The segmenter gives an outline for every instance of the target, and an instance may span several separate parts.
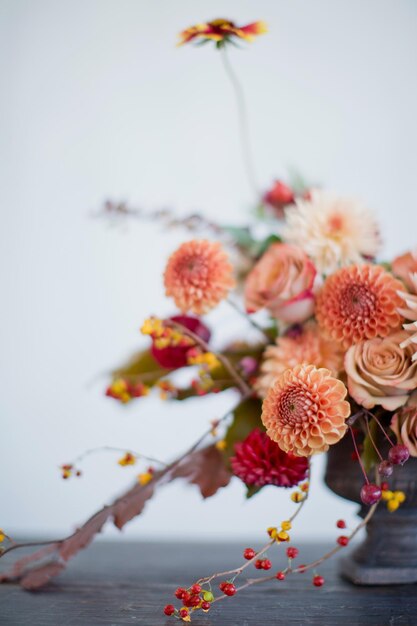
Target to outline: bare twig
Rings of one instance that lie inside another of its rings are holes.
[[[228,358],[221,353],[213,351],[207,343],[196,334],[181,324],[171,320],[165,320],[164,324],[178,329],[185,335],[189,337],[206,352],[212,352],[228,371],[240,390],[244,396],[250,397],[253,392],[246,382],[237,371]]]

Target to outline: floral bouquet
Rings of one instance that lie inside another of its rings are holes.
[[[300,182],[278,181],[265,194],[259,191],[253,166],[243,92],[227,56],[227,47],[267,31],[261,21],[242,27],[221,19],[191,27],[180,34],[180,43],[216,44],[237,98],[244,163],[258,203],[250,226],[230,227],[210,223],[199,215],[178,219],[166,210],[149,216],[122,204],[108,202],[103,213],[120,217],[155,218],[195,233],[168,257],[163,278],[166,295],[178,309],[170,318],[149,317],[140,328],[146,338],[143,350],[115,372],[105,393],[119,403],[141,402],[141,398],[157,390],[162,399],[174,403],[235,389],[236,403],[221,419],[215,419],[192,447],[168,463],[147,457],[142,451],[111,449],[119,453],[120,466],[144,464],[135,485],[66,538],[47,542],[33,554],[17,561],[2,580],[18,579],[25,589],[37,588],[62,570],[70,557],[87,545],[110,519],[119,529],[141,511],[158,486],[180,478],[198,486],[204,498],[211,496],[235,477],[244,483],[251,498],[267,484],[289,490],[295,511],[267,529],[267,541],[262,549],[245,548],[242,563],[230,571],[212,574],[195,581],[188,581],[174,592],[178,604],[167,604],[163,612],[187,623],[195,611],[209,611],[214,603],[263,581],[280,580],[310,570],[312,584],[320,588],[325,582],[318,570],[320,563],[348,545],[353,536],[370,521],[381,502],[393,514],[408,498],[404,491],[390,489],[389,480],[411,456],[417,458],[417,254],[407,253],[390,263],[377,261],[382,243],[377,222],[369,210],[356,201],[340,197]],[[347,532],[344,520],[334,520],[340,531],[335,547],[313,563],[297,564],[298,550],[291,542],[292,527],[309,496],[310,465],[315,455],[325,453],[345,438],[351,447],[351,463],[363,473],[357,496],[368,510],[357,527]],[[227,343],[220,349],[212,347],[210,326],[202,317],[218,306],[230,306],[245,319],[255,339]],[[64,480],[81,473],[82,460],[89,451],[61,469]],[[4,554],[22,546],[3,532]],[[272,549],[285,550],[280,567],[272,569]],[[249,568],[268,573],[239,582],[239,577]],[[205,231],[205,237],[195,236],[196,231]]]

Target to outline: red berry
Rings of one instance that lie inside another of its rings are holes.
[[[278,572],[277,572],[275,577],[279,580],[281,581],[285,579],[285,575],[284,572],[280,571]]]
[[[198,584],[193,584],[190,590],[191,594],[200,594],[202,590],[202,587]]]
[[[177,589],[174,594],[176,598],[181,599],[182,599],[186,591],[184,588],[177,588]]]
[[[324,582],[325,582],[323,577],[319,575],[317,575],[313,577],[313,585],[317,587],[319,587],[323,586]]]
[[[223,593],[228,596],[232,596],[235,595],[236,591],[236,589],[235,585],[231,583],[227,583],[224,587],[223,589]]]
[[[336,524],[337,528],[342,529],[346,528],[346,522],[343,520],[341,519],[336,522]]]
[[[185,591],[181,599],[182,599],[183,605],[188,607],[191,596],[189,592],[187,591]]]
[[[179,610],[179,614],[181,618],[184,618],[188,616],[189,614],[189,612],[187,608],[182,608]]]
[[[297,548],[293,547],[288,547],[286,552],[289,559],[294,559],[298,556],[299,552]]]
[[[381,483],[381,490],[384,491],[389,490],[389,486],[388,482],[385,481]]]
[[[272,565],[271,561],[268,559],[263,559],[262,565],[262,569],[267,570],[271,569]]]
[[[337,539],[337,543],[341,546],[347,546],[349,542],[349,538],[346,536],[339,536]]]
[[[223,592],[226,585],[228,584],[227,581],[224,581],[220,583],[219,586],[220,591],[222,591]]]
[[[254,564],[255,568],[258,569],[262,569],[263,567],[263,561],[261,559],[257,559]]]
[[[306,565],[304,564],[300,565],[299,565],[297,569],[298,573],[304,573],[305,571]]]
[[[364,504],[368,505],[372,505],[379,501],[381,497],[381,489],[378,485],[370,483],[366,483],[362,488],[360,494],[361,499]]]
[[[209,607],[211,606],[209,602],[205,601],[203,603],[202,601],[201,607],[203,611],[207,611],[211,608]]]
[[[251,548],[247,548],[246,550],[245,548],[243,555],[246,560],[250,560],[254,558],[256,555],[256,554],[255,550]]]
[[[175,607],[171,604],[169,604],[165,606],[164,610],[164,614],[168,616],[170,616],[174,614],[175,612]]]
[[[196,594],[191,596],[187,604],[190,607],[196,607],[200,605],[201,600],[200,596]]]
[[[392,464],[397,465],[402,465],[408,460],[410,455],[409,451],[407,447],[403,445],[397,444],[390,449],[388,455],[389,460]]]
[[[379,464],[378,468],[378,472],[380,476],[384,477],[388,477],[392,475],[394,469],[393,465],[390,461],[384,460]]]

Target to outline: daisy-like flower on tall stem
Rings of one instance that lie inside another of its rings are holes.
[[[286,241],[298,245],[312,258],[318,271],[324,274],[330,274],[342,266],[362,262],[366,259],[374,258],[380,249],[381,243],[378,225],[372,213],[359,202],[351,199],[338,197],[330,193],[319,190],[312,190],[307,198],[298,198],[293,206],[286,209],[286,219],[287,223],[284,232]]]
[[[284,371],[269,390],[262,406],[262,421],[270,438],[277,443],[282,450],[301,456],[309,456],[315,453],[326,452],[330,446],[338,442],[347,431],[346,419],[350,416],[350,404],[346,401],[347,389],[341,381],[333,377],[328,369],[303,364]]]
[[[226,49],[228,44],[232,43],[236,40],[253,41],[254,37],[267,32],[267,27],[264,21],[257,21],[244,26],[238,27],[231,21],[221,18],[206,23],[198,24],[186,29],[179,34],[180,40],[178,45],[193,42],[200,44],[213,41],[220,52],[224,69],[233,89],[236,100],[237,114],[243,161],[249,184],[258,200],[260,193],[255,170],[250,137],[246,101],[243,88],[230,62]]]
[[[298,365],[305,363],[329,369],[335,377],[343,367],[343,355],[340,345],[332,340],[327,339],[316,323],[311,321],[302,326],[298,325],[291,327],[286,334],[277,338],[275,344],[267,347],[264,353],[259,376],[255,384],[256,391],[261,397],[265,397],[269,389],[279,375],[283,373],[286,369],[290,369]]]
[[[240,39],[251,43],[255,37],[267,32],[266,22],[258,21],[242,26],[238,26],[233,22],[224,18],[219,18],[209,22],[196,24],[182,31],[179,35],[179,46],[191,42],[200,42],[213,41],[217,44],[223,44],[228,42],[233,39]]]
[[[401,304],[401,298],[397,293],[403,289],[403,285],[382,267],[377,265],[364,264],[346,267],[341,269],[327,278],[316,299],[316,316],[319,326],[326,332],[329,337],[342,344],[345,349],[357,342],[378,337],[384,338],[393,331],[399,329],[401,325],[402,318],[398,310]]]
[[[176,305],[183,313],[190,311],[198,315],[206,313],[218,305],[228,294],[235,284],[232,266],[226,254],[219,243],[205,240],[192,240],[182,244],[169,258],[164,275],[164,282],[167,296],[173,298]]]

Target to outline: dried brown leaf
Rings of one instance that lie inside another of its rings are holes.
[[[50,562],[30,570],[21,577],[20,584],[25,590],[34,590],[43,586],[53,577],[61,573],[65,568],[65,564],[58,562]]]
[[[231,473],[226,469],[223,454],[213,445],[196,452],[183,460],[173,472],[172,478],[185,478],[189,482],[198,486],[203,498],[207,498],[215,494],[219,488],[225,487],[229,484],[231,477]]]

